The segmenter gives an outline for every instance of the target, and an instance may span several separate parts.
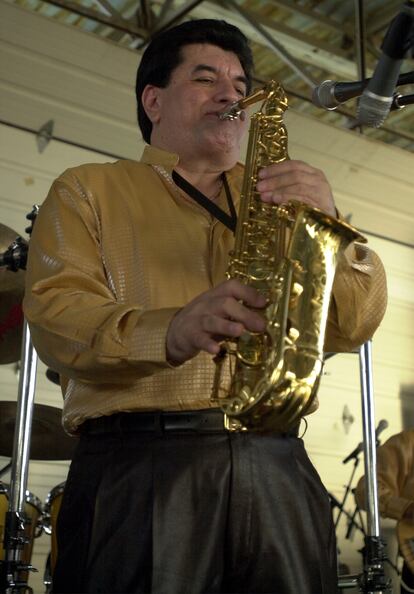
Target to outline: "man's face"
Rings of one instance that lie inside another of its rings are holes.
[[[193,159],[211,157],[215,160],[221,156],[228,163],[238,161],[241,139],[247,127],[247,122],[242,122],[238,117],[235,121],[219,119],[219,115],[230,104],[242,98],[246,93],[246,77],[237,55],[210,44],[191,44],[182,48],[182,63],[172,72],[170,82],[166,88],[153,90],[157,95],[157,107],[153,121],[153,133],[150,144],[178,153],[182,158],[190,155]]]

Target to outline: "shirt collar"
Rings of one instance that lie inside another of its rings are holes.
[[[157,165],[161,166],[171,175],[173,170],[179,162],[179,155],[151,145],[145,145],[143,153],[140,160],[143,163],[151,165]],[[234,177],[238,178],[243,170],[241,169],[240,164],[236,164],[233,168],[226,172],[227,179],[230,179]]]
[[[178,154],[172,153],[162,149],[156,147],[151,145],[146,145],[144,149],[143,153],[141,157],[141,162],[151,165],[159,165],[163,167],[170,174],[179,161],[179,157]]]

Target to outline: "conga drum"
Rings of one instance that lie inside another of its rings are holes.
[[[57,558],[57,543],[56,528],[58,515],[62,501],[65,484],[65,480],[52,489],[47,496],[44,508],[43,522],[45,531],[51,534],[51,543],[50,566],[51,576],[53,574]]]

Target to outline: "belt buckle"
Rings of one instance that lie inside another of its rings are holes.
[[[241,421],[235,418],[231,417],[226,414],[224,414],[224,429],[230,432],[238,432],[247,431],[247,427],[244,426]]]

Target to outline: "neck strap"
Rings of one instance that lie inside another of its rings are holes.
[[[224,172],[221,176],[225,190],[227,202],[229,207],[230,215],[223,210],[211,200],[174,170],[173,169],[172,178],[175,184],[186,193],[195,201],[234,233],[236,228],[237,220],[237,216],[227,179]]]

